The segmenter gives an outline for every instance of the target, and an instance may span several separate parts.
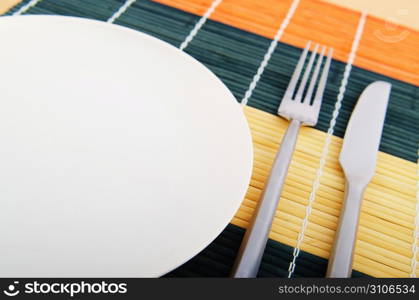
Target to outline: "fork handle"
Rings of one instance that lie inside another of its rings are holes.
[[[288,128],[282,140],[281,145],[271,169],[269,177],[265,185],[265,189],[259,202],[252,220],[244,236],[232,273],[232,277],[241,278],[253,278],[257,275],[262,258],[266,245],[282,189],[297,140],[298,133],[301,126],[301,122],[297,120],[291,120]]]

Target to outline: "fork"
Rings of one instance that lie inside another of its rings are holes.
[[[299,60],[278,110],[278,115],[287,119],[290,121],[289,126],[284,136],[279,150],[272,166],[270,174],[252,220],[243,239],[232,273],[232,277],[243,278],[249,278],[256,277],[266,245],[282,189],[297,140],[298,133],[301,126],[315,126],[317,121],[333,53],[333,48],[329,49],[327,58],[320,77],[315,95],[313,100],[311,99],[313,94],[326,49],[325,45],[322,47],[321,54],[317,55],[319,44],[316,44],[311,54],[303,76],[302,77],[297,92],[293,95],[301,74],[311,43],[309,40]],[[311,77],[310,82],[307,90],[304,96],[304,90],[310,75]],[[311,75],[311,72],[316,56],[318,56],[316,65]]]

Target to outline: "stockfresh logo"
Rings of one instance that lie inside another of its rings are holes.
[[[20,284],[20,290],[18,287],[20,281],[14,281],[13,284],[9,284],[3,292],[6,296],[13,297],[20,293],[28,295],[35,294],[56,294],[67,295],[71,297],[81,294],[127,294],[127,283],[109,283],[104,281],[91,283],[83,281],[66,283],[67,282],[43,282],[37,280],[31,281]]]
[[[3,293],[8,296],[12,297],[17,295],[21,292],[17,289],[17,285],[19,284],[19,281],[14,281],[13,284],[8,285],[7,289],[4,290]]]

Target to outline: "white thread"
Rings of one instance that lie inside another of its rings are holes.
[[[416,210],[414,227],[413,236],[412,252],[411,269],[410,277],[415,278],[416,278],[417,260],[418,250],[419,250],[417,245],[419,238],[419,149],[418,147],[417,158],[417,175],[416,173],[417,178],[416,187]]]
[[[13,15],[20,15],[24,13],[34,6],[39,2],[43,0],[31,0],[30,2],[23,6],[17,11],[12,14]]]
[[[263,59],[246,92],[245,91],[245,95],[241,101],[241,105],[244,107],[247,103],[252,94],[266,67],[276,47],[279,40],[282,36],[284,31],[288,25],[300,1],[301,0],[294,0],[291,5],[288,11],[286,16],[282,22]]]
[[[215,10],[216,8],[223,0],[214,0],[211,5],[205,13],[196,24],[189,34],[181,44],[179,48],[181,49],[179,50],[184,50],[196,35],[203,25],[204,25],[207,20]]]
[[[337,118],[339,114],[346,87],[351,70],[362,34],[367,15],[364,11],[361,15],[348,59],[344,72],[334,109],[325,140],[318,169],[316,171],[316,176],[314,182],[313,182],[305,215],[297,240],[295,249],[300,249],[302,243],[304,239],[305,231],[308,225],[309,219],[316,194],[320,184],[320,180],[328,153],[330,144]],[[292,261],[290,262],[288,278],[290,279],[295,269],[296,261],[300,250],[294,252]]]
[[[122,15],[136,0],[128,0],[110,17],[107,21],[108,23],[112,23]]]

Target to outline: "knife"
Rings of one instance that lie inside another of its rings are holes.
[[[391,84],[383,81],[376,81],[367,86],[362,93],[355,107],[348,124],[345,134],[339,160],[346,178],[345,195],[339,224],[336,232],[334,244],[328,266],[326,277],[350,277],[352,272],[352,265],[361,205],[365,189],[375,173],[376,159],[381,137],[388,102],[391,88]]]

